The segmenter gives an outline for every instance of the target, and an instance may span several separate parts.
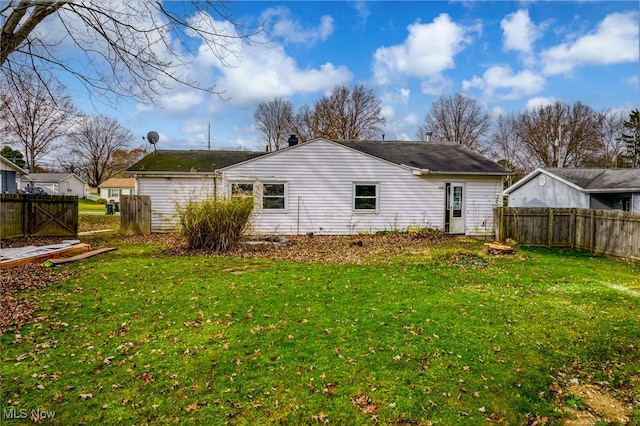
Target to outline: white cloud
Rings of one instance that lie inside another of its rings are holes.
[[[334,32],[334,19],[329,15],[324,15],[320,18],[320,22],[317,27],[312,27],[306,28],[301,24],[299,20],[292,17],[290,10],[285,7],[268,8],[261,14],[261,21],[265,21],[272,22],[270,31],[273,36],[282,38],[286,43],[290,43],[312,45],[325,40]]]
[[[446,78],[441,75],[436,75],[429,78],[421,82],[421,89],[422,93],[435,96],[440,96],[444,94],[453,90],[454,85],[451,80]]]
[[[476,76],[469,80],[463,81],[463,89],[467,91],[474,88],[482,90],[485,98],[489,99],[493,97],[495,93],[499,91],[501,99],[516,99],[524,95],[530,95],[538,92],[544,88],[545,82],[545,78],[529,70],[525,70],[515,73],[509,66],[495,66],[487,69],[481,78]]]
[[[496,117],[503,116],[507,115],[507,112],[505,108],[501,106],[497,106],[493,108],[492,107],[491,114],[490,112],[491,117]]]
[[[455,56],[463,50],[471,41],[467,33],[472,30],[459,25],[453,22],[448,14],[441,14],[430,23],[424,24],[417,22],[408,26],[408,35],[403,44],[378,48],[374,54],[374,78],[378,84],[385,84],[398,75],[421,77],[439,78],[442,72],[455,67]]]
[[[577,67],[588,65],[607,65],[630,62],[639,62],[639,49],[638,12],[628,12],[626,13],[613,13],[607,16],[600,22],[595,30],[572,41],[564,43],[546,50],[541,53],[543,65],[543,72],[548,75],[565,74],[570,73]]]
[[[530,110],[554,104],[558,99],[557,99],[553,97],[536,97],[528,100],[525,107],[526,110]]]
[[[370,14],[367,4],[367,1],[359,0],[352,3],[353,6],[357,13],[358,23],[362,26],[366,25],[367,20]]]
[[[271,44],[266,41],[248,45],[238,38],[234,28],[226,23],[213,21],[220,33],[232,37],[225,39],[227,49],[235,54],[227,55],[225,64],[221,63],[216,52],[212,51],[206,43],[201,44],[196,56],[190,59],[192,78],[198,81],[201,86],[209,87],[214,86],[218,90],[224,91],[223,97],[228,102],[220,102],[215,98],[200,109],[212,111],[228,106],[253,107],[259,102],[270,100],[277,96],[286,98],[295,94],[303,94],[328,90],[336,85],[349,83],[353,75],[345,66],[337,66],[328,62],[317,68],[301,69],[293,58],[287,54],[283,46]],[[183,86],[168,92],[167,96],[171,99],[171,111],[177,114],[180,110],[189,111],[197,105],[197,97],[192,93],[201,93],[201,91]],[[162,103],[169,108],[169,102]],[[201,101],[212,98],[204,97]]]
[[[528,10],[522,9],[514,13],[507,15],[501,22],[501,27],[503,31],[503,46],[506,51],[513,50],[525,53],[531,53],[533,43],[540,37],[541,33],[534,23],[531,21]]]

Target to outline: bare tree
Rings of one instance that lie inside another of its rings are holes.
[[[259,103],[254,113],[254,117],[257,127],[260,132],[263,145],[267,151],[276,151],[286,147],[288,138],[292,132],[293,126],[293,105],[290,101],[277,97],[272,101]]]
[[[16,75],[11,80],[2,80],[2,89],[0,89],[0,127],[9,140],[18,144],[22,149],[26,157],[27,167],[32,171],[36,170],[39,161],[55,149],[55,142],[66,133],[76,114],[76,110],[70,98],[65,93],[65,88],[55,83],[51,80],[42,80],[33,74],[21,73]]]
[[[621,111],[603,111],[601,115],[599,134],[598,152],[590,162],[590,165],[595,167],[612,168],[624,166],[625,144],[623,140],[623,136],[625,117],[625,113]]]
[[[299,138],[302,143],[317,136],[316,130],[318,127],[316,117],[313,109],[308,105],[302,105],[294,117],[293,124],[293,131]]]
[[[425,123],[419,128],[416,136],[421,140],[430,140],[436,142],[455,142],[480,152],[487,151],[483,144],[483,137],[489,131],[490,123],[489,115],[483,112],[475,99],[464,96],[456,93],[453,97],[442,97],[432,104],[430,111],[425,115]],[[430,134],[430,138],[425,137]]]
[[[599,132],[601,116],[591,108],[579,102],[571,105],[557,100],[554,104],[539,107],[535,109],[526,111],[521,114],[518,122],[517,135],[534,166],[541,167],[584,167],[597,154],[600,137]]]
[[[149,152],[146,146],[141,146],[131,149],[120,148],[114,151],[111,157],[110,167],[111,167],[113,173],[111,177],[127,177],[126,170],[133,165],[149,154]]]
[[[83,116],[67,138],[67,144],[69,148],[68,156],[73,159],[79,165],[82,172],[81,176],[85,178],[92,186],[97,186],[114,175],[119,171],[112,165],[113,155],[119,150],[126,149],[133,140],[133,135],[130,130],[124,127],[115,119],[100,115],[100,116]]]
[[[232,48],[238,39],[251,42],[260,29],[245,28],[235,23],[225,1],[187,1],[173,3],[141,0],[123,1],[90,0],[82,1],[49,1],[11,0],[0,5],[2,24],[0,35],[0,66],[7,79],[26,68],[36,72],[62,72],[75,77],[92,93],[109,93],[142,101],[154,101],[161,90],[177,83],[219,94],[214,87],[203,87],[191,78],[188,70],[189,58],[203,43],[224,66],[229,56],[238,54]],[[75,52],[82,55],[81,59],[64,57],[59,48],[60,44],[70,44]]]
[[[522,147],[521,142],[517,135],[517,129],[518,117],[516,114],[498,115],[494,121],[494,129],[491,136],[491,156],[495,158],[498,163],[514,172],[514,175],[508,177],[507,182],[507,186],[515,182],[525,175],[531,166],[528,156]]]
[[[381,114],[381,101],[376,97],[371,89],[367,89],[362,85],[358,85],[351,89],[346,86],[336,86],[329,95],[322,98],[316,102],[313,107],[303,106],[295,117],[295,124],[296,132],[303,141],[315,137],[323,137],[336,140],[364,140],[377,138],[381,131],[380,126],[386,124],[386,120]]]

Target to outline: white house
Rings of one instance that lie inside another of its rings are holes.
[[[150,162],[145,166],[146,157],[127,171],[136,176],[138,194],[152,196],[152,231],[168,230],[175,226],[175,204],[205,194],[228,197],[252,195],[257,200],[252,221],[252,232],[258,234],[338,234],[371,233],[383,230],[403,230],[413,227],[430,227],[442,229],[451,234],[482,235],[493,234],[493,206],[501,205],[503,179],[510,171],[459,144],[415,142],[339,142],[318,138],[276,152],[247,153],[243,162],[236,158],[228,164],[201,172],[198,166],[182,165],[179,173],[172,165],[171,170],[159,170],[159,165],[152,171]],[[170,155],[170,151],[164,151],[161,155]],[[212,159],[216,151],[209,151]],[[193,157],[203,155],[192,152]]]
[[[503,192],[508,198],[509,207],[546,207],[618,210],[640,212],[640,169],[594,169],[562,168],[539,168],[524,177]]]
[[[135,195],[135,178],[111,178],[99,185],[100,197],[108,201],[112,200],[119,203],[121,195]]]
[[[16,194],[18,189],[18,179],[27,174],[27,172],[3,156],[0,155],[0,191],[4,194]]]
[[[181,150],[158,150],[148,155],[128,169],[127,173],[135,177],[135,193],[139,195],[147,195],[151,197],[152,211],[152,232],[163,232],[175,230],[177,222],[176,207],[190,200],[196,200],[211,196],[223,196],[221,175],[217,170],[226,166],[244,161],[266,153],[262,152],[234,151]]]
[[[86,194],[85,189],[86,182],[74,173],[30,173],[19,180],[18,185],[20,190],[29,186],[42,187],[49,195],[65,195],[76,196],[84,198]]]

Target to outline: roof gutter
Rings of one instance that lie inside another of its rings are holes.
[[[593,189],[584,189],[583,192],[586,193],[626,193],[631,192],[633,193],[640,192],[640,188],[636,187],[637,188],[615,188]]]
[[[216,177],[221,174],[217,171],[196,172],[179,171],[181,172],[173,171],[134,171],[128,170],[125,172],[136,177],[140,176],[147,177],[212,177]]]
[[[420,176],[432,174],[433,175],[459,175],[482,176],[502,176],[513,175],[513,172],[470,172],[448,171],[435,171],[428,169],[420,169],[412,168],[412,174],[416,176]]]

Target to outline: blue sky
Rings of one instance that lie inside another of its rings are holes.
[[[166,92],[160,106],[121,102],[117,111],[99,103],[93,108],[81,91],[74,92],[74,101],[89,113],[99,112],[117,118],[134,132],[139,144],[149,130],[160,133],[159,149],[207,149],[209,123],[212,149],[259,149],[253,116],[257,104],[281,97],[292,101],[296,109],[305,103],[310,105],[337,85],[365,84],[382,100],[386,139],[412,140],[432,103],[440,97],[460,93],[475,98],[488,113],[515,112],[558,100],[570,103],[580,101],[598,110],[640,108],[640,51],[637,1],[586,1],[568,2],[546,1],[457,1],[451,2],[429,1],[296,1],[292,2],[238,1],[231,4],[232,13],[241,21],[252,26],[263,20],[272,21],[271,38],[253,46],[233,45],[239,55],[228,68],[220,66],[204,48],[190,58],[193,76],[204,85],[215,84],[228,100],[184,87],[176,87]]]

